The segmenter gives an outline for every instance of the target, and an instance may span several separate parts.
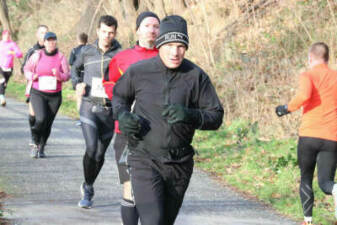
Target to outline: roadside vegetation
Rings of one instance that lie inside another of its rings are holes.
[[[219,132],[206,132],[202,131],[198,132],[194,140],[194,146],[198,153],[196,156],[196,166],[209,173],[216,179],[235,190],[240,192],[249,198],[256,198],[271,206],[281,213],[291,218],[302,220],[302,209],[298,192],[299,188],[300,176],[297,161],[296,144],[297,140],[293,138],[285,139],[275,139],[277,138],[266,139],[260,138],[258,124],[240,120],[236,120],[222,126]],[[334,206],[332,196],[327,196],[318,188],[317,177],[314,178],[314,191],[315,197],[314,214],[315,224],[333,224],[334,220]]]
[[[210,76],[221,98],[225,111],[224,123],[218,132],[197,132],[194,144],[199,153],[196,157],[196,165],[211,174],[217,179],[249,197],[256,198],[270,205],[283,214],[296,219],[302,219],[302,211],[298,193],[299,181],[299,170],[297,164],[296,147],[300,111],[278,119],[274,112],[275,106],[286,103],[295,92],[298,74],[305,70],[307,49],[315,41],[325,41],[330,47],[330,66],[336,69],[337,38],[336,34],[337,24],[337,0],[234,0],[230,1],[216,0],[188,0],[180,1],[170,0],[142,0],[138,5],[126,4],[137,1],[115,0],[108,1],[96,0],[81,0],[77,1],[61,0],[46,1],[38,0],[16,0],[9,3],[10,15],[17,34],[19,44],[24,52],[35,42],[34,31],[38,24],[47,24],[58,34],[60,50],[68,55],[75,44],[76,32],[88,31],[92,42],[95,36],[95,20],[102,14],[108,13],[116,16],[119,22],[118,34],[117,38],[125,49],[135,42],[133,22],[139,12],[148,9],[157,12],[161,18],[168,14],[177,13],[186,18],[189,24],[190,47],[187,53],[187,57],[202,67]],[[333,205],[332,198],[323,194],[319,189],[315,178],[314,183],[315,197],[314,216],[315,224],[331,224],[333,220]],[[63,92],[63,103],[59,111],[74,118],[78,116],[75,104],[75,94],[69,82]],[[25,78],[17,73],[7,89],[9,94],[24,101]],[[185,4],[172,4],[176,1]],[[72,15],[68,13],[71,9]]]
[[[5,208],[4,210],[1,203],[5,200],[6,196],[7,197],[5,192],[1,191],[4,190],[4,185],[5,185],[2,181],[2,179],[0,179],[0,225],[9,225],[9,221],[8,220],[3,218],[5,213]]]

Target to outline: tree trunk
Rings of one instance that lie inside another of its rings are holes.
[[[122,0],[122,4],[124,13],[124,18],[127,20],[131,20],[136,17],[136,10],[135,1],[133,0]],[[136,6],[139,7],[139,5]]]
[[[159,11],[163,13],[163,17],[166,17],[168,14],[166,9],[165,6],[164,0],[161,0],[158,5]]]
[[[136,9],[138,13],[138,14],[145,11],[154,11],[152,10],[153,8],[153,2],[143,1],[139,0],[141,1],[138,1],[138,5],[137,5],[138,7]]]
[[[86,32],[89,36],[93,35],[88,32],[90,27],[91,21],[95,13],[95,7],[92,6],[96,4],[96,1],[88,0],[87,3],[86,7],[81,16],[79,22],[75,25],[73,30],[76,31],[76,34],[83,32]],[[95,36],[95,35],[92,36],[96,37]]]
[[[6,0],[0,0],[0,20],[4,30],[9,30],[12,34],[12,29],[11,29],[9,17],[8,13],[8,9],[7,5]]]
[[[173,7],[173,13],[176,14],[182,14],[184,12],[186,8],[186,4],[184,0],[171,0],[171,3]]]

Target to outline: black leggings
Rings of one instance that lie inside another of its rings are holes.
[[[92,103],[85,100],[82,100],[80,111],[80,116],[82,131],[85,140],[86,146],[86,151],[83,160],[84,173],[85,181],[88,185],[92,185],[95,181],[104,163],[104,159],[105,153],[111,141],[113,136],[114,126],[114,120],[112,119],[112,115],[111,108],[107,109],[101,108],[101,110],[92,110],[98,106]]]
[[[5,81],[1,83],[0,84],[0,95],[4,95],[5,94],[5,90],[7,86],[7,84],[12,74],[12,71],[10,71],[6,72],[1,69],[1,66],[0,69],[0,79],[3,78],[5,79]]]
[[[130,164],[130,175],[133,193],[134,195],[136,208],[142,225],[173,225],[183,202],[184,195],[187,189],[193,170],[194,161],[192,157],[187,161],[183,163],[175,163],[165,164],[158,161],[147,158],[139,158],[129,155],[128,163]]]
[[[48,139],[51,132],[51,128],[56,115],[60,106],[62,102],[62,96],[61,92],[53,93],[48,93],[42,92],[31,88],[31,95],[30,100],[34,110],[35,114],[35,122],[32,128],[32,133],[33,139],[36,145],[40,145],[43,148]]]
[[[317,163],[318,177],[318,181],[320,189],[326,194],[331,195],[333,187],[336,168],[337,158],[337,142],[318,138],[304,137],[300,137],[298,144],[298,160],[301,173],[300,195],[304,214],[307,218],[312,216],[312,212],[314,200],[314,196],[312,188],[312,184],[314,172]]]

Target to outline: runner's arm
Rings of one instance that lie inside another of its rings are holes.
[[[75,50],[76,49],[72,49],[71,53],[70,54],[69,60],[69,64],[71,67],[74,63],[76,59]]]
[[[63,55],[62,54],[61,61],[61,67],[59,72],[58,75],[59,80],[65,82],[63,81],[68,81],[70,77],[70,72],[69,65],[65,56]]]
[[[119,80],[116,84],[113,89],[113,96],[112,101],[113,113],[114,119],[118,120],[118,115],[125,111],[129,111],[131,110],[131,106],[135,98],[135,91],[131,75],[127,71]]]
[[[24,55],[24,59],[21,67],[21,73],[24,74],[24,68],[29,58],[31,57],[35,50],[33,49],[35,48],[30,48],[27,52],[25,56]]]
[[[71,68],[71,76],[73,88],[76,89],[76,86],[77,84],[82,82],[81,73],[81,68],[83,68],[84,64],[84,56],[85,52],[82,50],[80,54],[79,54]]]
[[[299,86],[296,94],[288,104],[288,111],[291,112],[298,110],[301,106],[302,106],[311,98],[312,88],[312,83],[308,75],[309,74],[304,73],[300,75],[299,82]]]
[[[35,74],[36,76],[35,70],[37,63],[39,59],[39,52],[35,52],[27,61],[24,67],[24,74],[27,80],[28,80],[32,81],[34,76]]]
[[[106,93],[109,99],[111,100],[113,95],[113,89],[116,83],[121,76],[121,72],[118,68],[118,65],[116,57],[113,57],[109,64],[109,75],[107,80],[106,77],[103,81],[103,85]]]
[[[218,129],[221,125],[223,120],[224,111],[220,101],[217,95],[216,91],[209,78],[206,74],[202,74],[201,78],[200,87],[198,95],[199,95],[198,102],[197,111],[198,109],[201,114],[201,123],[198,129],[205,130],[214,130]]]
[[[18,58],[22,58],[23,54],[19,47],[18,47],[16,43],[13,43],[13,50],[15,54],[15,57]]]

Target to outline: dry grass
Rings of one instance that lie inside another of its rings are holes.
[[[142,1],[138,12],[124,1],[116,0],[107,1],[93,0],[99,8],[93,8],[96,17],[102,14],[112,14],[119,20],[118,39],[126,49],[135,42],[134,30],[136,17],[140,11],[146,9],[155,11],[161,18],[169,14],[179,14],[186,18],[189,24],[190,48],[186,56],[202,67],[211,77],[221,97],[226,113],[225,120],[230,121],[239,118],[251,121],[258,121],[261,132],[265,137],[276,136],[285,138],[296,135],[300,113],[280,119],[274,115],[275,105],[287,103],[295,92],[297,77],[305,68],[306,52],[311,43],[318,41],[324,41],[331,46],[331,66],[336,67],[335,57],[336,53],[336,37],[335,33],[337,26],[335,12],[337,8],[337,0],[233,0],[229,1],[219,0],[185,0],[187,9],[178,4],[176,0],[146,0]],[[71,48],[75,46],[75,29],[85,8],[87,0],[77,1],[63,0],[61,1],[44,1],[43,5],[22,23],[20,28],[19,43],[21,48],[25,50],[34,42],[34,31],[37,24],[43,23],[48,25],[58,34],[60,48],[63,53],[69,54]],[[91,40],[94,39],[95,18],[90,18],[87,25],[92,24],[91,34]]]
[[[0,225],[9,225],[10,223],[10,221],[6,219],[3,218],[3,214],[1,202],[3,202],[3,201],[7,196],[5,193],[0,191]]]
[[[334,24],[327,27],[324,22],[316,19],[324,15],[332,16],[331,12],[336,6],[336,2],[331,2],[322,7],[321,1],[302,1],[284,0],[280,1],[274,0],[267,1],[259,0],[243,1],[235,0],[231,1],[213,0],[186,1],[189,7],[183,11],[170,7],[169,0],[164,2],[167,9],[163,11],[156,11],[162,17],[166,12],[175,13],[179,11],[182,16],[186,18],[189,24],[189,32],[191,47],[188,52],[187,57],[202,67],[211,77],[221,97],[226,113],[226,120],[231,121],[237,118],[259,122],[261,132],[265,137],[275,136],[287,138],[296,135],[300,112],[295,114],[295,116],[279,119],[275,116],[274,109],[276,105],[286,103],[294,93],[298,74],[305,69],[306,51],[311,43],[316,40],[324,40],[330,44],[335,42],[331,40]],[[132,43],[132,29],[125,24],[135,20],[135,15],[124,18],[115,10],[111,8],[112,14],[117,16],[122,25],[119,31],[127,42]],[[323,32],[321,38],[315,35],[318,26]],[[154,5],[147,7],[154,11],[161,0],[157,0]]]

